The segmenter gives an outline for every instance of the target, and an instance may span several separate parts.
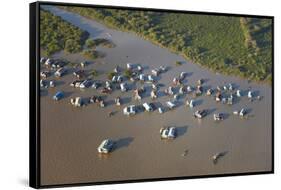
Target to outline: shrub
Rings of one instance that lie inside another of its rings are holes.
[[[65,51],[67,51],[69,53],[75,53],[81,50],[81,46],[80,45],[77,41],[71,39],[67,39],[69,40],[66,40],[65,45],[65,49],[64,47]]]
[[[127,78],[131,78],[132,76],[132,71],[127,69],[128,70],[125,70],[124,74]]]
[[[94,69],[89,73],[94,77],[95,77],[99,75],[98,71],[95,69]]]
[[[109,80],[111,80],[115,74],[114,72],[112,72],[108,73],[108,76],[107,76]]]
[[[182,62],[181,61],[177,61],[174,63],[178,66],[182,65]]]
[[[94,40],[90,38],[86,40],[85,44],[87,48],[95,48],[96,46],[96,44]]]

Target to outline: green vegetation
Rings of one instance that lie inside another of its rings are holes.
[[[83,49],[82,55],[90,59],[96,59],[102,57],[101,53],[94,49],[85,49],[84,51]]]
[[[132,71],[127,69],[124,71],[124,76],[128,78],[131,78],[132,76]]]
[[[40,12],[40,45],[42,49],[46,55],[50,55],[58,51],[64,50],[67,52],[71,53],[75,53],[81,51],[82,47],[89,35],[88,32],[80,30],[80,29],[65,21],[59,17],[54,15],[47,11],[41,9]]]
[[[177,61],[174,63],[178,66],[182,65],[182,62],[181,61]]]
[[[215,72],[219,72],[225,74],[239,76],[258,81],[271,81],[272,65],[272,58],[271,54],[272,48],[272,19],[251,18],[247,18],[220,16],[214,16],[193,14],[153,12],[149,11],[121,10],[115,9],[93,8],[69,7],[61,7],[89,18],[94,19],[105,24],[110,27],[119,29],[119,30],[132,32],[159,45],[184,56],[188,60],[208,68]]]
[[[96,42],[97,46],[101,46],[109,48],[114,48],[115,46],[115,44],[111,41],[107,39],[101,38],[97,39],[95,39],[95,44]]]
[[[95,77],[99,75],[98,71],[95,69],[94,69],[89,73],[94,77]]]
[[[86,40],[85,44],[87,48],[95,48],[96,46],[96,44],[94,40],[90,38]]]
[[[112,71],[113,72],[109,72],[107,76],[107,77],[110,81],[115,75],[116,74]]]

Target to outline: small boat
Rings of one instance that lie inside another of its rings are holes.
[[[120,97],[116,97],[118,98],[115,98],[115,102],[118,107],[119,105],[120,107],[121,103]]]
[[[105,107],[105,103],[102,99],[100,102],[100,107],[103,107],[101,108]]]
[[[233,112],[234,115],[238,115],[239,113],[240,112],[236,110],[234,111]]]
[[[202,85],[203,83],[203,79],[199,79],[197,82],[198,85]]]
[[[213,90],[212,89],[208,89],[206,95],[210,96],[211,94],[212,96]]]
[[[168,109],[172,109],[176,107],[176,106],[175,102],[169,101],[167,103],[166,101],[166,105],[170,108]]]
[[[194,100],[190,100],[189,105],[190,108],[192,108],[196,105],[194,105]]]
[[[64,96],[64,93],[61,91],[57,92],[53,97],[53,100],[57,101],[61,100]]]
[[[236,96],[239,97],[243,96],[241,95],[241,91],[239,90],[236,91]]]
[[[207,115],[207,111],[203,109],[204,110],[198,110],[193,114],[195,118],[201,119]]]
[[[191,90],[193,90],[191,86],[187,86],[187,92],[189,93],[193,91]]]
[[[136,106],[135,105],[131,105],[126,107],[123,109],[123,114],[128,116],[133,115],[137,114],[136,113]]]
[[[213,164],[217,164],[217,163],[219,159],[219,158],[223,157],[226,153],[227,152],[220,152],[218,153],[217,153],[212,156]]]
[[[241,111],[239,113],[240,116],[243,117],[247,114],[246,109],[242,108],[244,109],[241,109]]]
[[[55,87],[56,83],[55,85],[55,81],[51,80],[49,83],[49,85],[51,88]]]
[[[97,149],[99,153],[107,154],[111,152],[113,149],[115,142],[109,139],[106,139],[102,141],[102,142]]]
[[[121,83],[120,86],[122,92],[126,92],[127,91],[127,87],[126,83]]]
[[[143,69],[141,65],[138,65],[137,68],[137,70],[141,72]]]
[[[248,98],[253,98],[253,96],[252,91],[249,91],[248,94]]]
[[[163,108],[159,107],[158,110],[160,114],[164,113],[164,112]]]
[[[214,114],[214,120],[216,121],[220,121],[224,119],[223,116],[223,114],[221,113],[216,113],[218,114]]]
[[[160,133],[161,139],[172,139],[176,138],[177,134],[176,128],[174,127],[165,127],[167,128],[162,127],[160,130]]]

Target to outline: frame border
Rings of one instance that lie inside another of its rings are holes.
[[[148,182],[174,180],[193,179],[204,178],[227,177],[254,175],[269,174],[274,174],[274,126],[274,109],[275,111],[274,102],[274,16],[262,15],[237,14],[233,13],[205,12],[195,11],[162,9],[152,8],[133,7],[87,4],[58,2],[38,1],[29,4],[29,40],[30,38],[29,47],[30,64],[29,89],[29,132],[29,186],[37,189],[42,188],[67,187],[98,185],[120,184],[127,183]],[[40,55],[40,5],[66,6],[100,8],[106,8],[124,10],[151,11],[175,13],[185,13],[203,15],[223,16],[242,17],[258,18],[271,19],[272,23],[272,127],[272,132],[271,134],[272,140],[271,144],[272,148],[271,152],[272,162],[271,170],[267,171],[248,172],[238,173],[214,174],[207,175],[185,176],[157,178],[151,178],[120,180],[112,181],[90,182],[74,183],[62,184],[42,185],[41,180],[40,149],[41,145],[40,140],[40,92],[39,83],[40,75],[39,77],[40,69],[39,65]],[[34,119],[34,113],[36,117]]]

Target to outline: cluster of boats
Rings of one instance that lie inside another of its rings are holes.
[[[151,84],[150,96],[152,100],[157,99],[159,92],[159,86],[155,78],[168,70],[167,67],[163,66],[151,70],[151,74],[146,75],[144,74],[142,65],[138,64],[127,63],[126,68],[131,74],[130,79],[124,76],[121,71],[122,69],[118,66],[114,68],[114,74],[111,79],[104,82],[87,78],[84,70],[80,69],[73,72],[74,77],[77,79],[70,83],[70,86],[77,88],[84,89],[88,88],[99,89],[100,93],[105,94],[110,94],[114,89],[118,89],[122,92],[126,92],[130,90],[125,80],[146,82]],[[178,77],[174,77],[172,81],[172,85],[163,91],[168,96],[172,96],[172,99],[166,102],[166,107],[160,106],[158,108],[152,103],[148,103],[146,102],[140,105],[130,105],[123,108],[123,114],[129,116],[135,115],[140,109],[151,112],[157,109],[159,113],[163,113],[167,110],[174,109],[177,105],[177,100],[183,95],[193,93],[193,98],[201,95],[205,92],[202,85],[206,82],[202,79],[198,79],[196,88],[190,85],[184,85],[183,82],[187,75],[187,72],[181,72]],[[240,89],[235,90],[234,85],[230,83],[221,87],[219,86],[214,89],[210,88],[205,91],[207,96],[211,96],[216,92],[214,98],[216,102],[220,102],[224,104],[232,105],[235,98],[243,97],[243,95]],[[41,58],[40,62],[48,68],[55,71],[54,74],[57,77],[61,77],[67,73],[67,69],[64,67],[66,62],[51,59]],[[93,96],[88,100],[79,97],[71,98],[70,103],[76,107],[80,107],[89,103],[99,103],[100,107],[105,107],[106,105],[105,101],[100,97]],[[41,78],[40,85],[42,87],[55,87],[56,85],[54,80],[50,80],[48,84],[46,80],[43,80],[52,75],[50,70],[45,70],[40,73]],[[146,88],[143,86],[133,90],[133,96],[135,100],[140,100],[143,98],[143,94],[146,92]],[[208,110],[198,110],[193,113],[194,118],[202,119],[208,114]],[[186,106],[193,108],[197,105],[195,99],[186,99]],[[61,91],[58,91],[52,98],[57,101],[63,98],[65,94]],[[215,121],[219,121],[224,119],[224,114],[220,113],[216,113],[212,116]],[[245,107],[239,111],[234,111],[233,114],[243,117],[247,113]],[[114,101],[117,106],[122,106],[122,99],[118,97]],[[250,89],[247,95],[251,101],[253,97],[253,93]],[[85,61],[79,65],[83,68],[88,65]]]
[[[184,84],[184,80],[188,74],[185,72],[181,72],[178,76],[173,78],[171,82],[172,85],[164,90],[164,95],[171,97],[171,99],[165,102],[165,107],[162,105],[157,107],[153,102],[147,102],[137,105],[128,105],[123,108],[123,114],[127,116],[132,116],[137,114],[140,110],[143,111],[152,112],[156,110],[161,114],[168,110],[175,109],[178,105],[178,99],[184,95],[192,94],[185,101],[185,105],[191,109],[197,106],[197,101],[195,98],[204,94],[207,96],[213,97],[216,102],[220,102],[223,104],[233,105],[235,98],[240,98],[245,94],[239,89],[235,89],[233,84],[227,84],[221,87],[211,88],[204,90],[203,85],[205,81],[201,79],[198,80],[195,86],[187,85]],[[75,80],[69,84],[74,88],[86,89],[91,88],[97,90],[102,94],[111,94],[115,89],[125,92],[131,90],[128,85],[127,81],[136,82],[140,80],[141,84],[147,83],[151,86],[150,97],[153,100],[158,98],[160,86],[157,82],[157,77],[163,73],[167,72],[167,67],[162,66],[151,70],[151,74],[144,74],[142,65],[138,64],[127,63],[126,70],[130,72],[130,76],[126,76],[122,73],[122,69],[118,66],[113,70],[114,74],[109,80],[105,81],[94,80],[86,77],[88,76],[82,68],[73,72]],[[42,88],[55,87],[56,85],[54,80],[47,81],[46,79],[54,73],[54,76],[59,78],[65,75],[68,70],[64,67],[66,63],[61,63],[55,60],[43,58],[39,61],[51,70],[45,70],[40,72],[40,85]],[[101,108],[106,106],[105,100],[100,96],[95,95],[89,98],[75,97],[70,98],[70,103],[75,107],[80,107],[85,106],[88,104],[99,104]],[[98,147],[97,151],[102,154],[108,154],[113,151],[116,146],[116,142],[111,139],[104,139]],[[171,140],[177,138],[177,127],[162,127],[159,132],[161,139],[166,139]],[[143,85],[142,86],[132,90],[134,99],[140,101],[141,101],[148,88]],[[193,111],[193,118],[202,119],[210,113],[207,109]],[[221,113],[213,113],[213,121],[221,121],[225,119],[225,114]],[[65,97],[64,92],[59,91],[54,94],[53,99],[57,102]],[[247,108],[241,108],[243,109],[233,111],[233,114],[243,117],[247,114]],[[121,97],[117,97],[113,100],[117,106],[121,106],[123,102]],[[217,153],[211,157],[214,163],[224,154],[222,153]],[[248,98],[252,100],[254,96],[252,91],[250,89],[247,93]],[[79,65],[83,68],[88,64],[83,62]]]

